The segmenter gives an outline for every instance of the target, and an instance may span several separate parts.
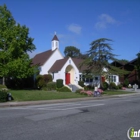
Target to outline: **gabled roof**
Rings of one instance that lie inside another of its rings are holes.
[[[56,35],[55,34],[52,40],[52,41],[55,40],[59,41]]]
[[[49,72],[56,72],[60,71],[69,58],[67,57],[68,58],[61,59],[56,61],[53,65],[49,70]],[[80,68],[80,65],[83,61],[83,59],[73,58],[71,58],[76,66],[77,68],[77,70],[78,68],[80,72],[84,70],[86,68],[84,66]]]
[[[57,60],[49,70],[48,72],[56,72],[60,71],[66,62],[69,58],[63,58],[65,59],[61,59]]]
[[[42,66],[49,58],[53,53],[55,50],[54,51],[50,50],[43,52],[36,55],[35,56],[32,60],[32,65],[37,65]]]
[[[84,60],[85,59],[73,58],[72,59],[73,61],[77,67],[80,72],[82,72],[88,67],[84,65],[80,68],[80,65]]]

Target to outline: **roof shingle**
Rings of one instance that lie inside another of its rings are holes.
[[[67,57],[68,58],[61,59],[56,61],[53,65],[49,70],[49,72],[56,72],[60,71],[69,58]],[[85,70],[86,67],[84,66],[80,68],[80,64],[83,62],[83,59],[73,58],[71,58],[76,66],[79,70],[81,73],[84,69]]]
[[[35,56],[32,60],[32,65],[37,65],[42,66],[49,58],[53,53],[55,50],[54,51],[50,50],[43,52],[36,55]]]

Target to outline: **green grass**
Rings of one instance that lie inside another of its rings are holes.
[[[35,90],[10,90],[9,92],[13,95],[11,96],[15,99],[12,101],[30,101],[45,100],[61,99],[77,98],[88,97],[85,95],[81,95],[77,93],[69,92],[54,92],[56,91],[52,92],[54,91],[50,92],[52,91]]]
[[[58,92],[38,90],[9,90],[10,93],[12,93],[12,96],[14,100],[12,101],[31,101],[46,100],[61,99],[77,98],[85,98],[89,96],[85,95],[82,95],[77,93],[69,92]],[[104,91],[103,94],[104,95],[112,95],[125,94],[132,93],[134,92],[129,92],[118,90],[106,90],[108,91]]]
[[[133,93],[135,92],[121,90],[107,90],[103,92],[103,94],[108,95],[113,95],[124,94],[128,94]]]

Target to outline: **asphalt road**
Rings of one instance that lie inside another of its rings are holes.
[[[127,135],[127,131],[130,127],[134,127],[136,131],[140,129],[140,95],[135,96],[125,96],[113,98],[97,100],[82,101],[69,103],[63,103],[40,105],[17,107],[0,108],[0,140],[128,140]]]

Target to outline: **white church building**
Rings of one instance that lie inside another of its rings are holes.
[[[42,75],[47,74],[51,74],[53,78],[53,80],[55,83],[57,79],[63,79],[63,84],[66,85],[73,84],[71,85],[79,86],[78,83],[78,81],[80,81],[84,80],[84,84],[87,85],[89,84],[94,85],[96,84],[99,85],[100,77],[98,76],[94,77],[91,79],[86,79],[82,76],[82,72],[84,69],[84,67],[80,68],[79,66],[83,59],[74,58],[68,57],[63,57],[63,56],[59,49],[59,42],[58,38],[55,34],[52,40],[51,45],[51,49],[44,52],[38,54],[32,59],[33,65],[38,65],[39,67],[40,73],[38,74]],[[114,74],[113,79],[116,84],[119,82],[119,77],[116,75],[115,76]]]

